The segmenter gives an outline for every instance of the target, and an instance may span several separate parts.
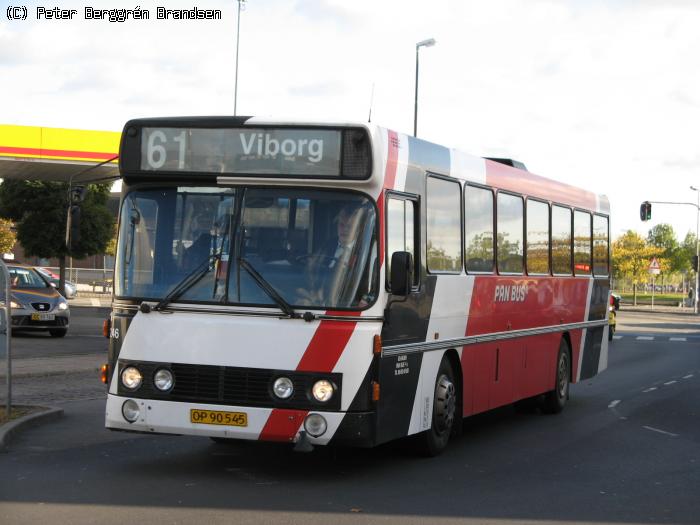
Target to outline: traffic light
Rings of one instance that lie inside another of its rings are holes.
[[[699,259],[697,255],[693,255],[695,256],[692,256],[692,269],[697,272],[698,270],[698,265]]]
[[[646,201],[641,204],[640,209],[640,217],[642,221],[647,221],[651,219],[651,203],[647,201]]]

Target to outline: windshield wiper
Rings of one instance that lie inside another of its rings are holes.
[[[283,298],[267,280],[245,259],[239,256],[237,260],[240,267],[242,267],[254,280],[259,286],[277,305],[289,318],[302,318],[302,316],[296,312],[294,310],[290,304],[286,302]]]
[[[188,290],[197,283],[211,270],[210,263],[213,261],[221,261],[221,252],[210,255],[196,266],[194,270],[181,281],[152,309],[157,310],[163,310],[166,306],[180,297]]]

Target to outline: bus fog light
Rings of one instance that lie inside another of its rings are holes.
[[[161,368],[156,373],[154,377],[154,383],[157,389],[164,392],[169,390],[173,387],[174,383],[174,378],[172,373],[169,369]]]
[[[135,422],[138,418],[140,414],[140,410],[136,401],[129,399],[124,402],[122,406],[122,412],[123,416],[127,421],[131,423]]]
[[[326,380],[319,380],[313,385],[312,390],[313,397],[320,402],[326,402],[330,400],[333,396],[334,392],[334,386],[330,381]]]
[[[293,393],[294,388],[291,379],[284,377],[280,377],[275,380],[273,387],[273,391],[276,396],[281,399],[288,399]]]
[[[305,418],[304,425],[304,429],[310,436],[315,437],[319,437],[326,433],[327,428],[327,424],[326,420],[322,415],[318,414],[310,414]]]
[[[122,371],[121,376],[121,380],[123,385],[127,388],[131,390],[135,390],[140,387],[142,383],[143,377],[141,373],[137,368],[133,366],[129,366]]]

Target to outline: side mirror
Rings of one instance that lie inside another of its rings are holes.
[[[413,258],[410,252],[398,251],[392,254],[391,261],[391,280],[390,278],[391,294],[398,296],[407,296],[410,292],[413,279]]]

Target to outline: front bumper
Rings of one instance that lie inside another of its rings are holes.
[[[50,312],[55,316],[53,320],[32,320],[32,312],[21,310],[13,310],[12,315],[12,326],[13,330],[30,331],[40,331],[61,328],[68,329],[70,320],[70,316],[69,311]]]
[[[299,432],[303,430],[304,417],[311,412],[295,410],[216,405],[212,404],[176,402],[125,397],[109,394],[107,400],[105,424],[107,428],[137,432],[203,436],[251,440],[265,439],[271,441],[296,442],[299,438]],[[247,427],[241,427],[194,423],[190,421],[190,409],[238,412],[244,412],[247,416]],[[309,437],[310,442],[315,445],[326,445],[335,433],[343,418],[344,413],[313,411],[324,416],[328,424],[328,428],[325,434],[318,438]],[[140,408],[140,416],[134,423],[130,423],[122,416],[122,405],[128,399],[134,399]]]

